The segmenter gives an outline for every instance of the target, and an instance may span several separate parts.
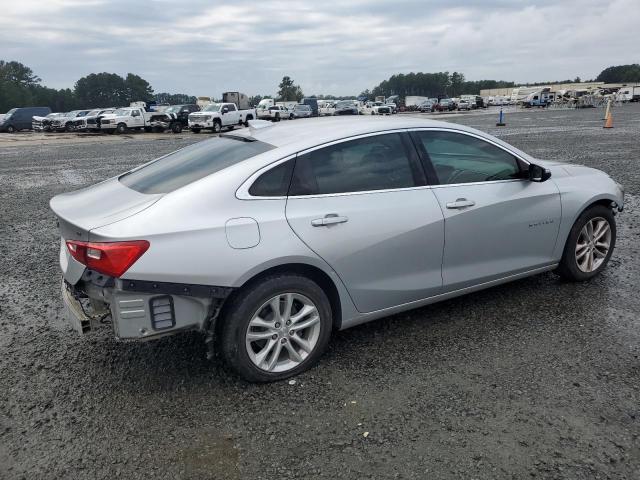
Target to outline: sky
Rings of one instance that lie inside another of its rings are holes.
[[[290,75],[306,94],[356,95],[396,73],[452,71],[462,72],[468,80],[493,79],[519,83],[580,78],[594,79],[605,66],[640,62],[640,0],[543,0],[532,2],[513,0],[224,0],[0,0],[0,59],[20,61],[33,69],[47,87],[71,89],[78,78],[94,72],[135,73],[149,81],[156,92],[185,93],[198,96],[218,96],[224,91],[241,91],[250,95],[276,94],[282,76]]]

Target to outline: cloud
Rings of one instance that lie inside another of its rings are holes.
[[[640,4],[635,0],[580,0],[527,2],[516,0],[323,0],[205,1],[49,0],[23,0],[4,4],[0,24],[0,41],[4,60],[18,60],[30,66],[49,87],[71,87],[78,78],[93,72],[137,73],[151,82],[156,91],[184,92],[196,95],[218,95],[225,90],[240,90],[250,94],[274,94],[283,75],[290,75],[309,94],[357,94],[395,73],[417,71],[460,71],[469,79],[502,79],[522,82],[596,76],[606,66],[639,61],[632,53],[637,40],[636,28],[640,21]]]

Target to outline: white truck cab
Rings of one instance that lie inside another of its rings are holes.
[[[124,133],[131,129],[140,130],[149,127],[149,121],[153,112],[146,112],[143,107],[125,107],[117,109],[114,113],[104,115],[101,119],[100,126],[100,130],[112,133]]]
[[[216,133],[221,132],[223,128],[233,129],[236,125],[243,125],[248,126],[249,121],[257,118],[255,109],[249,109],[239,110],[235,103],[211,103],[202,110],[198,112],[191,113],[188,118],[188,125],[193,133],[199,133],[203,130],[210,130]]]

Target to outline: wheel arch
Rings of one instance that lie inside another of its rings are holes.
[[[561,257],[563,253],[571,231],[575,223],[581,215],[589,209],[595,206],[600,205],[613,209],[617,201],[614,195],[606,193],[592,197],[583,203],[576,211],[571,220],[566,222],[565,226],[560,233],[562,242],[557,244],[560,248],[556,250],[557,259]]]
[[[328,297],[332,312],[332,321],[334,330],[340,330],[342,326],[343,314],[342,296],[336,281],[325,271],[321,268],[312,264],[295,261],[296,262],[283,263],[266,267],[258,271],[253,272],[241,281],[240,285],[236,287],[225,303],[225,307],[231,304],[232,297],[267,277],[280,274],[296,274],[304,276],[312,280],[319,285]],[[221,313],[222,319],[224,316],[224,306]]]

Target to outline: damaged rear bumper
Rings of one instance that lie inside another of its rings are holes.
[[[104,278],[88,270],[83,275],[82,280],[73,286],[62,280],[62,296],[65,306],[67,320],[74,330],[81,334],[86,334],[99,326],[103,317],[110,314],[114,336],[118,339],[144,339],[161,337],[187,330],[205,331],[217,315],[224,301],[231,292],[232,288],[198,285],[115,279],[108,279],[106,283]]]

